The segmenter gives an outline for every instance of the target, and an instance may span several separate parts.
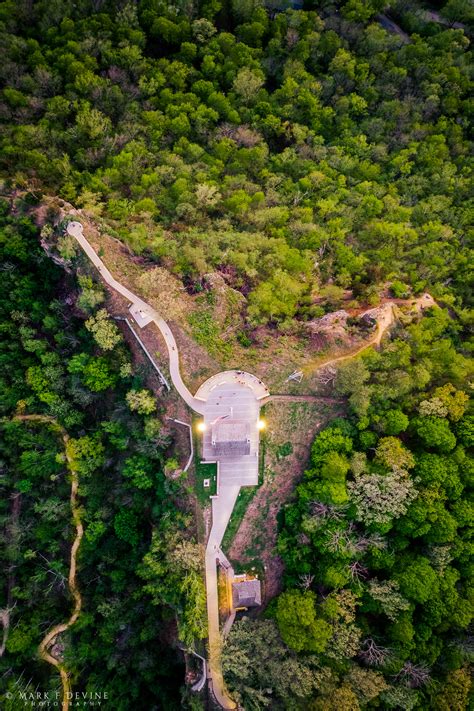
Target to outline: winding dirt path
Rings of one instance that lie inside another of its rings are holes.
[[[0,646],[0,658],[4,655],[9,634],[10,622],[10,614],[16,605],[12,605],[12,591],[15,585],[15,567],[12,563],[8,569],[6,607],[0,611],[0,623],[3,628],[3,634]],[[18,526],[21,507],[21,492],[16,492],[11,496],[12,503],[10,521],[7,528],[10,544],[16,545],[19,534]]]
[[[67,622],[57,624],[45,635],[38,648],[38,653],[41,659],[49,663],[58,669],[61,679],[63,692],[62,711],[68,711],[70,704],[70,684],[69,675],[63,663],[53,656],[48,650],[57,636],[71,627],[78,619],[82,605],[82,598],[76,582],[77,562],[77,555],[83,535],[83,527],[77,502],[78,486],[78,473],[69,449],[69,436],[59,423],[52,417],[44,415],[30,415],[17,415],[13,419],[19,421],[30,421],[48,424],[54,432],[62,438],[67,464],[71,477],[71,487],[70,502],[72,517],[77,532],[71,549],[68,581],[69,589],[74,601],[74,606],[70,617]]]
[[[382,339],[385,334],[392,326],[396,320],[396,315],[394,309],[397,304],[410,303],[420,313],[426,309],[438,304],[430,294],[426,293],[416,299],[404,300],[398,299],[385,303],[378,307],[364,312],[360,315],[373,313],[377,323],[377,329],[374,335],[360,346],[353,350],[336,357],[331,357],[326,360],[318,361],[314,361],[303,368],[303,372],[307,375],[317,370],[323,369],[332,366],[337,363],[354,358],[369,348],[380,346]]]
[[[392,303],[382,305],[377,320],[377,329],[375,334],[367,341],[355,349],[336,357],[331,357],[325,360],[319,361],[314,361],[303,368],[303,372],[308,375],[318,370],[330,367],[337,363],[354,358],[369,348],[380,345],[383,336],[393,323],[395,319],[393,305]]]

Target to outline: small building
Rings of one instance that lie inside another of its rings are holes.
[[[212,425],[211,438],[212,451],[215,456],[240,456],[250,454],[250,430],[249,423],[243,420],[233,419],[219,419],[216,423]]]
[[[246,609],[250,607],[256,607],[260,606],[262,601],[261,596],[261,581],[255,578],[253,579],[246,579],[239,581],[234,581],[232,584],[232,601],[234,609]]]

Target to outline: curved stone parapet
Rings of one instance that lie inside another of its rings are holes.
[[[257,401],[270,396],[270,392],[263,382],[254,375],[244,371],[236,370],[230,370],[221,372],[212,376],[199,387],[195,395],[197,400],[207,401],[211,393],[215,388],[226,384],[235,385],[244,385],[252,390]]]

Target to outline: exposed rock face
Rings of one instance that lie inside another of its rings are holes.
[[[376,310],[372,310],[363,314],[358,318],[353,320],[353,324],[360,330],[364,332],[371,332],[375,330],[377,325],[378,318],[380,317],[380,313]]]
[[[383,304],[385,305],[378,306],[364,312],[360,317],[361,320],[367,320],[365,321],[371,320],[377,322],[385,312],[387,306],[391,306],[393,304]]]
[[[306,324],[313,346],[317,350],[323,350],[334,342],[347,339],[347,322],[349,315],[344,309],[326,314],[320,318],[312,320]]]
[[[203,279],[209,288],[217,293],[224,293],[228,287],[224,279],[221,274],[214,272],[204,274]]]
[[[337,334],[342,335],[345,333],[347,321],[349,314],[344,310],[339,310],[324,315],[323,317],[308,322],[307,327],[312,333],[316,333],[337,335]]]

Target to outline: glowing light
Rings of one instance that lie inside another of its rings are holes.
[[[261,419],[260,418],[257,422],[257,428],[258,430],[262,430],[265,429],[266,425],[265,421]]]
[[[202,433],[203,432],[206,430],[206,424],[203,422],[205,421],[200,421],[197,425],[197,430]]]

